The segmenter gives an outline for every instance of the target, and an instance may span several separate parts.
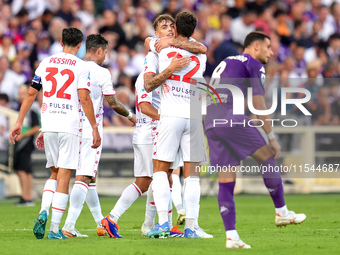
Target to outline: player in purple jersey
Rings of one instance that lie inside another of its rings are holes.
[[[264,88],[265,70],[262,64],[266,64],[272,54],[270,36],[257,32],[252,32],[247,35],[244,44],[244,54],[226,58],[216,68],[212,76],[211,84],[216,90],[219,95],[219,104],[215,105],[212,100],[207,99],[207,114],[205,120],[205,127],[208,140],[211,166],[215,166],[219,170],[219,189],[218,200],[220,211],[226,231],[227,239],[226,248],[252,248],[240,239],[235,227],[236,219],[235,203],[233,197],[235,182],[235,166],[240,165],[240,161],[249,156],[253,157],[260,165],[264,182],[274,202],[276,214],[275,223],[278,226],[301,223],[307,217],[303,214],[298,214],[288,210],[285,201],[281,176],[279,172],[269,171],[265,172],[264,170],[276,168],[276,159],[282,150],[276,139],[269,122],[264,120],[269,119],[269,115],[258,115],[257,117],[263,124],[262,128],[268,136],[269,144],[267,145],[261,134],[246,115],[237,113],[243,108],[243,103],[236,103],[237,100],[243,101],[247,94],[248,87],[252,88],[252,99],[254,108],[258,110],[267,110],[264,98]]]

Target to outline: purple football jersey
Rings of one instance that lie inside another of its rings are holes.
[[[217,66],[212,76],[212,81],[211,85],[215,88],[219,96],[219,98],[215,95],[214,97],[216,104],[213,99],[208,96],[207,99],[207,112],[205,120],[205,126],[206,130],[213,128],[215,118],[216,119],[220,119],[231,120],[236,123],[245,121],[248,122],[249,118],[243,114],[235,114],[234,104],[234,100],[237,106],[242,106],[247,101],[248,91],[248,87],[252,87],[252,95],[248,96],[259,95],[264,96],[264,92],[265,70],[262,64],[248,54],[243,54],[236,56],[232,56],[225,59]],[[220,88],[224,85],[231,85],[233,92],[227,88]]]

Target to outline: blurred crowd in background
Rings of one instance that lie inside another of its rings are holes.
[[[134,91],[134,84],[138,75],[143,69],[143,60],[148,51],[144,46],[144,39],[155,34],[151,23],[160,14],[168,13],[174,17],[181,11],[193,12],[198,17],[198,24],[193,37],[207,46],[207,65],[205,76],[208,81],[215,67],[226,57],[242,53],[242,43],[248,33],[255,30],[260,31],[270,36],[274,55],[266,67],[267,80],[265,84],[266,98],[270,107],[274,88],[287,87],[303,87],[311,91],[312,97],[307,106],[313,115],[302,124],[319,125],[340,125],[340,92],[339,85],[340,67],[339,63],[340,49],[340,0],[256,0],[250,1],[240,0],[95,0],[0,0],[0,105],[19,110],[19,89],[22,84],[30,85],[36,67],[42,59],[63,50],[60,42],[62,28],[72,26],[79,28],[86,36],[93,33],[101,33],[109,42],[109,50],[104,65],[110,70],[118,98],[128,107],[134,109],[135,100]],[[117,115],[110,109],[105,109],[105,126],[120,126],[131,125],[125,119]],[[292,106],[288,114],[299,116],[300,112]],[[79,57],[84,56],[85,50],[83,46],[78,53]],[[290,97],[299,97],[293,93]]]

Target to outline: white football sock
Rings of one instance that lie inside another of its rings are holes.
[[[199,177],[187,177],[184,181],[185,183],[184,198],[186,209],[185,207],[186,215],[186,219],[185,228],[190,228],[188,229],[194,230],[195,222],[196,224],[198,216],[199,210],[200,190],[200,186]]]
[[[142,193],[139,187],[134,183],[133,183],[126,187],[125,189],[122,193],[119,199],[110,213],[110,218],[117,224],[118,220],[123,214],[132,204],[136,199],[142,195]]]
[[[172,199],[177,211],[178,214],[179,212],[179,211],[183,210],[182,198],[182,194],[180,177],[176,174],[172,174],[173,185],[172,186]]]
[[[229,238],[234,241],[236,241],[240,240],[239,236],[236,230],[228,230],[227,232],[226,230],[226,235],[227,239]]]
[[[85,183],[81,181],[75,181],[72,191],[70,195],[70,205],[68,210],[68,214],[65,223],[63,230],[64,229],[67,231],[71,231],[76,227],[74,227],[77,220],[81,212],[87,195],[88,189],[88,185]]]
[[[172,195],[172,190],[170,187],[170,195],[169,199],[168,212],[168,220],[170,228],[170,230],[171,230],[173,226],[172,223],[172,214],[173,210],[172,205],[172,198],[171,193]]]
[[[53,179],[48,179],[45,184],[42,196],[41,209],[39,213],[43,211],[44,210],[46,210],[48,216],[49,214],[49,210],[52,203],[53,197],[57,187],[57,181]]]
[[[167,173],[163,171],[160,171],[153,174],[153,195],[159,218],[159,224],[162,225],[166,222],[168,221],[168,210],[170,195],[170,188]]]
[[[279,208],[275,208],[276,214],[278,214],[282,217],[284,217],[288,216],[288,209],[286,205],[283,205],[285,206]]]
[[[102,214],[101,207],[96,187],[96,183],[90,183],[86,198],[86,202],[90,210],[97,225],[97,227],[101,226],[101,221],[104,217]]]
[[[151,182],[147,192],[147,197],[146,206],[145,219],[144,224],[149,227],[152,229],[155,223],[154,220],[156,216],[157,212],[156,206],[155,205],[153,196],[152,187],[153,182]]]
[[[55,192],[52,203],[52,210],[51,225],[50,230],[55,233],[57,233],[59,230],[59,225],[64,212],[66,208],[69,196],[70,195],[58,192]]]

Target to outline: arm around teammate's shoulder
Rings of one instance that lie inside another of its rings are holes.
[[[144,76],[144,85],[146,92],[150,92],[154,90],[158,87],[176,71],[180,70],[190,64],[191,59],[188,57],[177,58],[178,54],[177,52],[172,59],[172,60],[169,66],[159,74],[155,75],[154,73],[145,73]]]

